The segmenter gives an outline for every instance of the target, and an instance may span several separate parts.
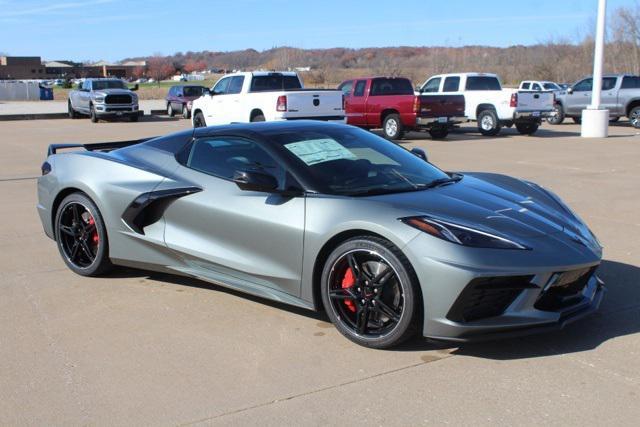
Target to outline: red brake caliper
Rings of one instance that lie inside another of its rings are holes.
[[[99,241],[99,236],[97,232],[97,228],[94,227],[94,230],[91,237],[92,238],[92,242],[96,245],[98,245]],[[92,216],[89,219],[89,225],[91,226],[95,226],[95,222]]]
[[[343,289],[352,287],[355,283],[355,278],[352,269],[349,267],[346,271],[342,281],[341,285]],[[356,312],[356,308],[352,300],[344,299],[344,303],[351,312]]]

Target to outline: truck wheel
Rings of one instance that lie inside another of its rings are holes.
[[[536,132],[539,126],[537,123],[516,123],[516,128],[519,133],[525,135],[531,135]]]
[[[90,107],[90,118],[92,123],[96,123],[98,122],[98,118],[95,111],[93,104],[91,104]]]
[[[206,122],[203,113],[199,111],[194,115],[193,122],[193,127],[196,128],[202,127],[206,127]]]
[[[79,117],[78,113],[73,109],[70,99],[68,102],[68,114],[69,118],[73,119],[77,119]]]
[[[495,111],[488,109],[480,112],[477,118],[479,132],[485,136],[494,136],[498,134],[501,130],[501,126]]]
[[[561,104],[555,104],[553,108],[553,110],[550,116],[546,119],[548,123],[554,125],[558,125],[562,123],[564,121],[565,117],[563,109]]]
[[[189,119],[190,117],[190,111],[188,109],[186,103],[182,108],[182,115],[184,119]]]
[[[572,117],[572,121],[573,120],[575,124],[581,124],[582,120],[581,117]]]
[[[265,120],[265,119],[264,115],[260,114],[257,114],[251,118],[251,122],[264,122]]]
[[[629,119],[632,126],[637,129],[640,128],[640,106],[639,106],[632,108],[629,114]]]
[[[432,139],[442,139],[446,138],[450,130],[446,127],[438,126],[430,129],[429,128],[429,133]]]
[[[167,114],[169,117],[173,117],[175,113],[174,111],[171,103],[168,103],[167,106]]]
[[[390,140],[397,140],[401,139],[404,135],[404,128],[402,123],[398,114],[390,114],[385,117],[383,124],[383,133],[385,137]]]

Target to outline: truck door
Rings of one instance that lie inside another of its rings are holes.
[[[356,80],[352,94],[348,101],[350,108],[349,123],[358,126],[364,126],[367,124],[366,119],[366,98],[367,100],[366,92],[367,80]]]
[[[212,91],[212,95],[210,96],[209,101],[205,105],[206,110],[204,113],[207,126],[230,123],[226,106],[227,91],[232,77],[224,77],[217,82]]]
[[[610,112],[611,116],[616,116],[620,114],[620,108],[618,104],[618,87],[617,83],[618,79],[617,77],[605,77],[602,82],[601,103],[602,108],[607,108]]]
[[[588,78],[580,81],[573,86],[572,93],[567,93],[565,104],[565,113],[572,115],[580,115],[582,110],[586,108],[591,101],[592,88],[593,78]]]
[[[89,112],[89,105],[91,97],[91,91],[92,87],[91,85],[91,81],[87,79],[82,83],[82,87],[79,93],[79,101],[80,101],[78,106],[81,110]]]

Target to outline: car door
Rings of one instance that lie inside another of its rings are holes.
[[[366,126],[366,92],[367,80],[357,80],[355,83],[352,95],[348,100],[351,112],[349,114],[348,123],[358,126]]]
[[[181,98],[183,95],[183,87],[181,86],[176,86],[175,89],[174,94],[171,100],[172,106],[173,110],[181,113],[182,109],[182,105]]]
[[[259,289],[263,292],[280,292],[296,296],[300,294],[305,208],[305,198],[242,190],[231,180],[236,170],[251,170],[268,173],[276,177],[282,189],[295,186],[283,167],[279,164],[255,141],[238,137],[198,137],[183,154],[178,156],[181,164],[175,174],[186,181],[196,183],[203,191],[176,200],[165,211],[165,244],[183,260],[189,273],[233,286],[249,292]]]
[[[83,111],[89,112],[89,106],[91,98],[91,81],[85,80],[82,84],[81,89],[79,95],[79,99],[80,101],[78,107]]]
[[[209,103],[207,103],[205,115],[206,115],[205,119],[208,126],[222,124],[230,123],[227,107],[226,97],[228,96],[227,92],[232,76],[224,77],[219,80],[213,88]]]
[[[592,86],[593,81],[591,77],[580,81],[575,84],[572,89],[572,93],[567,93],[565,104],[565,114],[580,115],[582,111],[591,102]]]
[[[620,114],[620,109],[618,103],[617,77],[604,77],[602,81],[601,102],[601,108],[607,109],[610,111],[610,115],[615,116]]]
[[[229,83],[225,97],[225,106],[227,113],[229,122],[250,122],[250,111],[245,111],[245,107],[241,102],[241,94],[244,83],[245,77],[241,75],[231,77],[231,81]]]

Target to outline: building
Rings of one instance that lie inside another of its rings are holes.
[[[110,63],[103,61],[91,64],[85,64],[62,60],[43,62],[40,57],[22,57],[0,56],[0,80],[56,79],[61,78],[66,79],[92,77],[109,77],[130,78],[137,77],[146,66],[146,61],[130,61],[119,64]]]
[[[40,57],[26,57],[0,56],[0,79],[44,79],[48,78],[45,66],[43,65]]]

